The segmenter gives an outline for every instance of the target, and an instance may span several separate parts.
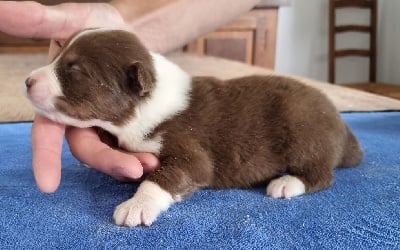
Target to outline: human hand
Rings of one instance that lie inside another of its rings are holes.
[[[82,29],[96,27],[104,27],[124,29],[125,25],[124,21],[117,10],[108,4],[98,3],[68,3],[52,6],[44,6],[35,2],[22,2],[0,1],[0,31],[16,36],[34,38],[52,38],[49,54],[50,61],[59,52],[64,41],[74,33]],[[120,180],[139,179],[144,172],[148,172],[156,168],[159,163],[157,158],[150,154],[136,154],[124,152],[110,147],[101,141],[99,135],[92,129],[86,129],[68,128],[67,137],[72,153],[81,161]],[[53,192],[58,188],[61,177],[61,157],[62,143],[65,131],[65,125],[53,122],[41,116],[36,116],[32,128],[33,168],[38,188],[44,192]]]

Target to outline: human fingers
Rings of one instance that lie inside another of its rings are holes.
[[[139,153],[125,152],[126,154],[130,154],[137,158],[141,164],[143,168],[143,171],[146,175],[146,173],[150,173],[160,166],[160,162],[158,158],[154,155],[150,153]]]
[[[160,164],[159,160],[155,155],[148,153],[139,153],[124,151],[120,149],[118,149],[118,141],[116,137],[107,132],[102,129],[98,128],[96,128],[96,134],[99,136],[101,141],[109,146],[122,152],[133,156],[138,159],[141,163],[143,168],[143,172],[145,173],[149,173],[155,170]]]
[[[47,7],[36,2],[31,1],[27,2],[5,1],[0,1],[0,30],[11,35],[29,38],[51,38],[55,30],[62,28],[63,22],[66,18],[64,13],[59,13],[52,11]]]
[[[61,178],[61,155],[63,139],[65,131],[65,126],[51,121],[46,118],[37,115],[32,126],[32,131],[31,135],[32,142],[33,158],[32,162],[35,179],[38,187],[41,191],[48,193],[54,192],[59,186]]]
[[[71,151],[75,157],[84,163],[102,172],[112,176],[117,179],[122,181],[129,180],[136,180],[142,177],[144,169],[143,169],[142,164],[135,154],[129,154],[117,149],[112,148],[105,143],[101,141],[99,136],[95,130],[91,128],[86,129],[68,128],[67,133],[67,137]],[[145,170],[148,171],[155,168],[155,161],[157,163],[151,156],[147,156],[144,154],[139,156],[144,160],[143,165],[146,166]]]
[[[31,1],[26,2],[6,1],[0,1],[0,31],[19,37],[34,38],[43,38],[66,39],[70,37],[73,33],[86,28],[102,27],[117,28],[125,28],[125,24],[121,16],[117,10],[109,4],[103,3],[67,3],[51,6],[47,6]]]

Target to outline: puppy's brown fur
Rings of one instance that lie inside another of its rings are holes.
[[[189,193],[201,187],[224,188],[240,187],[247,188],[260,183],[264,183],[285,173],[299,177],[305,184],[307,193],[330,187],[334,180],[333,168],[355,166],[362,160],[363,154],[359,144],[330,101],[317,90],[304,85],[292,79],[275,76],[252,76],[224,81],[209,77],[193,77],[190,107],[180,114],[158,126],[154,133],[164,131],[163,146],[160,156],[161,167],[147,178],[174,194]]]

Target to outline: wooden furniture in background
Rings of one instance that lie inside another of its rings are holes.
[[[43,52],[48,50],[49,44],[49,40],[29,39],[16,38],[5,34],[0,32],[0,53],[21,52]]]
[[[336,71],[335,62],[337,57],[352,56],[360,56],[369,58],[369,82],[376,82],[376,54],[377,14],[377,0],[330,0],[329,7],[329,76],[328,81],[335,84],[335,77]],[[357,32],[368,33],[370,42],[369,49],[363,49],[353,48],[337,50],[336,47],[336,34],[344,32]],[[370,21],[368,25],[355,25],[351,24],[341,25],[336,25],[337,18],[336,17],[336,10],[346,8],[364,8],[369,10],[370,14]]]
[[[369,92],[394,98],[400,99],[400,85],[393,85],[376,82],[376,71],[377,49],[377,0],[330,0],[329,7],[329,62],[328,79],[330,83],[335,83],[336,69],[336,58],[347,56],[361,56],[369,59],[369,82],[361,83],[346,83],[344,86],[353,88]],[[344,32],[360,32],[369,34],[369,40],[370,44],[368,49],[363,49],[353,48],[337,50],[336,47],[336,34],[342,33]],[[346,8],[363,8],[370,12],[370,21],[368,25],[357,25],[351,24],[341,25],[337,25],[337,21],[336,10]]]
[[[255,8],[248,13],[240,17],[229,24],[194,41],[184,47],[184,51],[204,55],[208,55],[246,62],[247,63],[273,69],[275,64],[275,55],[278,13],[278,7],[290,4],[290,0],[263,0]]]

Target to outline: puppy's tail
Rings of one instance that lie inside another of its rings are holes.
[[[361,163],[361,160],[362,162],[364,156],[364,152],[357,139],[346,124],[347,136],[344,148],[343,155],[341,163],[338,167],[345,168],[354,167]]]

